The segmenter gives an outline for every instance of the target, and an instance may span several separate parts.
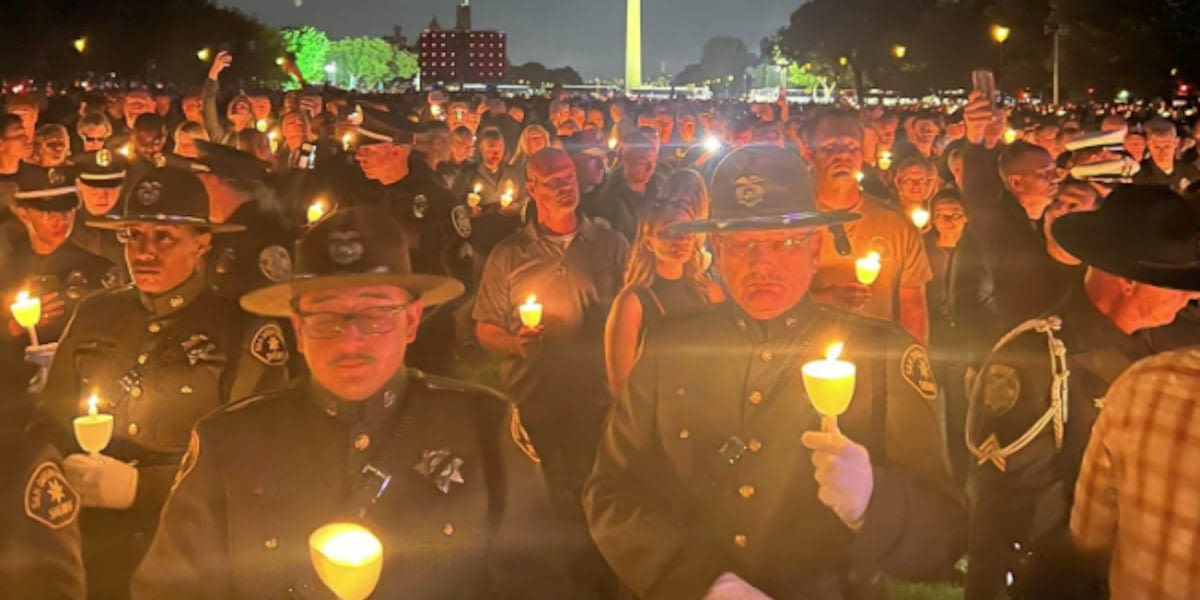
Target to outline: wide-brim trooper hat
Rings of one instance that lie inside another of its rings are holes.
[[[84,223],[90,227],[108,230],[121,230],[133,224],[147,223],[169,225],[190,225],[212,233],[231,233],[245,230],[245,226],[236,224],[214,223],[209,219],[209,198],[205,187],[194,172],[180,168],[166,167],[152,170],[134,184],[131,189],[122,214],[109,214],[97,219],[88,220]]]
[[[406,290],[426,307],[444,304],[464,294],[465,286],[457,280],[446,276],[413,273],[404,231],[391,215],[378,207],[354,207],[335,211],[313,225],[299,240],[296,261],[289,281],[250,292],[241,297],[240,304],[247,312],[270,317],[290,317],[293,313],[295,300],[302,294],[317,291],[379,285],[393,285]]]
[[[774,146],[759,145],[743,147],[732,152],[719,163],[712,178],[710,219],[687,221],[671,225],[673,230],[685,233],[714,233],[783,230],[821,227],[845,223],[859,219],[860,215],[842,211],[821,212],[816,209],[814,191],[807,167],[797,154]]]
[[[1149,285],[1177,290],[1200,291],[1200,202],[1181,196],[1165,186],[1122,185],[1115,188],[1096,211],[1068,214],[1056,220],[1052,226],[1054,238],[1062,248],[1086,264],[1111,274]]]

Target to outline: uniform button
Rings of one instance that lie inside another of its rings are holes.
[[[748,541],[747,537],[742,534],[736,534],[733,538],[733,542],[736,547],[740,549],[744,549],[747,547]]]
[[[757,405],[761,403],[763,398],[762,393],[756,390],[749,395],[748,399],[749,403],[753,405]]]
[[[180,295],[175,295],[170,298],[168,302],[170,307],[174,308],[178,308],[184,304],[184,298]]]
[[[452,523],[448,522],[444,524],[442,531],[444,535],[449,536],[453,535],[454,531],[454,527]]]
[[[680,397],[684,397],[686,394],[686,389],[683,387],[678,387],[675,391],[676,395]]]
[[[744,499],[750,499],[755,495],[756,491],[754,486],[750,485],[741,485],[738,490],[739,495]]]
[[[139,387],[134,387],[129,391],[130,395],[134,398],[139,398],[142,394],[142,389]]]
[[[740,319],[737,321],[737,325],[739,329],[739,330],[744,331],[746,330],[747,326],[745,321]]]
[[[191,386],[185,385],[180,388],[180,392],[184,394],[189,394],[193,393],[193,389]]]
[[[161,330],[161,325],[157,322],[151,322],[147,328],[150,333],[159,333]]]
[[[127,428],[128,436],[135,437],[139,434],[140,430],[139,426],[135,423],[130,423]]]
[[[251,492],[253,496],[261,496],[265,494],[264,488],[260,486],[255,486]]]
[[[278,539],[273,537],[265,540],[264,543],[265,548],[269,550],[273,550],[277,548],[278,544]]]
[[[386,390],[383,395],[382,400],[384,408],[390,408],[395,403],[396,395],[392,390]]]
[[[685,429],[681,429],[678,435],[679,439],[684,440],[686,440],[690,438],[690,434],[689,430]]]
[[[764,349],[761,354],[760,357],[762,361],[767,362],[771,361],[773,357],[773,352],[769,349]]]
[[[748,441],[747,446],[750,452],[755,453],[759,452],[762,447],[762,443],[757,439],[752,439]]]
[[[148,360],[148,354],[144,353],[138,355],[137,360],[137,361],[139,365],[145,365]]]
[[[326,414],[331,417],[335,417],[337,414],[337,409],[335,405],[328,405],[325,410]]]
[[[354,447],[361,452],[362,451],[366,451],[370,445],[370,437],[366,433],[362,434],[358,434],[355,438],[354,443]]]

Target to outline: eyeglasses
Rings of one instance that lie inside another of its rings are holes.
[[[303,313],[297,310],[304,335],[312,339],[330,339],[338,337],[345,333],[352,323],[364,335],[381,335],[393,331],[397,325],[396,315],[405,309],[407,305],[369,307],[354,313],[324,312]]]
[[[765,249],[769,253],[790,254],[807,247],[812,239],[813,233],[807,232],[783,239],[741,242],[731,242],[728,238],[718,237],[717,242],[727,254],[742,257],[748,256],[761,248]]]
[[[88,136],[81,136],[84,142],[89,143],[102,143],[106,142],[109,138],[108,136],[100,136],[96,137]]]
[[[963,213],[935,213],[934,218],[938,220],[954,223],[964,220],[967,216]]]

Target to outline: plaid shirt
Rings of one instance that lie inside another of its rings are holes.
[[[1200,599],[1200,346],[1150,357],[1133,366],[1112,384],[1084,457],[1071,518],[1071,531],[1077,547],[1084,552],[1112,555],[1108,578],[1112,598],[1165,599]]]

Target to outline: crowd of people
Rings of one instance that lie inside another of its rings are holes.
[[[221,52],[196,89],[149,87],[9,95],[0,125],[0,297],[12,310],[0,332],[0,522],[0,596],[34,598],[323,598],[342,593],[311,563],[310,535],[328,523],[360,523],[383,543],[376,598],[871,599],[888,597],[889,580],[964,584],[966,598],[1191,598],[1200,592],[1200,456],[1195,390],[1200,373],[1200,151],[1184,113],[1158,104],[1002,105],[981,91],[950,105],[890,108],[602,98],[555,93],[529,98],[446,91],[371,96],[330,89],[234,91],[220,79],[234,57]],[[853,366],[850,405],[832,413],[814,397],[807,368],[835,345]]]

